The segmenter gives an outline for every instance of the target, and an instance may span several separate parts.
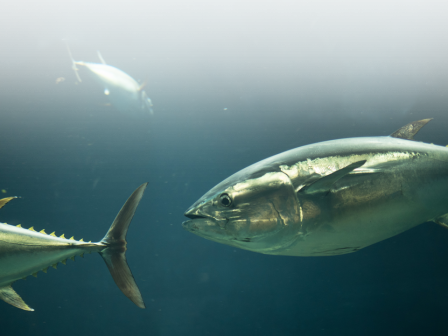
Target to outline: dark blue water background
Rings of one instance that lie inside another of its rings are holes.
[[[0,189],[6,189],[5,195],[22,196],[1,209],[0,221],[96,241],[102,238],[123,203],[136,187],[146,181],[150,182],[129,230],[127,258],[148,309],[139,310],[118,290],[99,255],[89,255],[14,284],[14,288],[36,312],[24,312],[0,301],[0,335],[9,335],[361,335],[432,335],[445,333],[448,308],[448,231],[430,222],[353,254],[318,258],[280,257],[257,254],[208,241],[182,230],[183,212],[203,194],[226,177],[252,163],[288,149],[315,142],[345,137],[387,135],[414,119],[435,118],[418,134],[418,140],[448,145],[448,73],[446,44],[440,38],[447,30],[441,17],[444,8],[416,2],[408,7],[363,8],[347,1],[333,11],[324,3],[311,8],[304,1],[254,4],[220,3],[216,7],[197,1],[190,5],[172,2],[164,7],[152,7],[139,2],[107,3],[44,3],[37,7],[10,5],[10,16],[3,11],[0,58]],[[77,84],[62,39],[68,36],[75,59],[95,62],[98,48],[107,62],[148,83],[145,89],[154,102],[155,115],[125,115],[108,106],[102,88],[81,73],[84,82]]]

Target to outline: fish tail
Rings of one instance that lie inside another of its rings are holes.
[[[72,54],[68,44],[67,40],[64,39],[69,56],[72,62],[72,68],[76,76],[78,81],[81,82],[83,82],[82,81],[78,73],[79,69],[76,67],[76,63],[72,56]]]
[[[129,225],[134,215],[134,213],[143,195],[145,189],[148,183],[144,183],[133,192],[121,209],[111,226],[109,230],[101,242],[107,246],[100,254],[104,260],[116,284],[125,295],[140,308],[145,308],[143,300],[130,269],[127,263],[125,255],[126,249],[126,236]]]

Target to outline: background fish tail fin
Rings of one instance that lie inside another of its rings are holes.
[[[72,68],[78,81],[81,82],[83,82],[82,81],[78,73],[79,69],[76,67],[76,63],[72,56],[72,54],[68,44],[67,40],[64,39],[65,44],[70,58],[72,62]]]
[[[136,209],[142,197],[148,183],[144,183],[133,192],[121,209],[104,238],[100,241],[108,246],[100,254],[103,258],[116,284],[125,295],[140,308],[145,308],[143,300],[130,269],[127,263],[125,254],[126,250],[126,236],[129,225],[134,215]]]

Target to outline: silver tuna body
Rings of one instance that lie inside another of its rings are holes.
[[[192,219],[183,223],[184,228],[202,237],[236,247],[265,254],[298,256],[326,256],[350,253],[398,234],[427,221],[435,221],[444,226],[446,221],[444,215],[448,213],[448,148],[409,140],[428,120],[424,120],[422,124],[414,127],[413,132],[409,132],[409,124],[392,135],[401,137],[375,137],[340,139],[303,146],[277,155],[254,164],[234,174],[213,188],[188,209],[185,215]]]
[[[143,89],[144,85],[141,85],[129,75],[118,68],[105,64],[82,62],[74,62],[74,64],[86,68],[94,80],[96,80],[104,89],[104,93],[108,98],[113,106],[119,111],[124,113],[143,112],[153,113],[151,100]]]
[[[97,53],[101,63],[94,63],[78,61],[74,60],[67,41],[65,41],[66,47],[72,63],[72,68],[79,82],[82,82],[78,72],[79,72],[78,66],[85,68],[92,78],[100,84],[104,89],[104,93],[108,98],[111,104],[119,111],[125,113],[146,112],[153,114],[152,106],[153,105],[151,100],[143,89],[147,83],[140,84],[125,72],[113,66],[107,65],[99,51]]]
[[[0,223],[0,288],[8,285],[17,280],[46,269],[52,265],[56,265],[60,262],[86,253],[99,252],[105,249],[106,245],[102,243],[92,243],[66,239],[35,231],[9,225],[5,223]]]

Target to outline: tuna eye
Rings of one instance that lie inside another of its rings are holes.
[[[230,197],[226,194],[222,194],[220,197],[220,204],[225,207],[229,207],[232,203],[232,201]]]

